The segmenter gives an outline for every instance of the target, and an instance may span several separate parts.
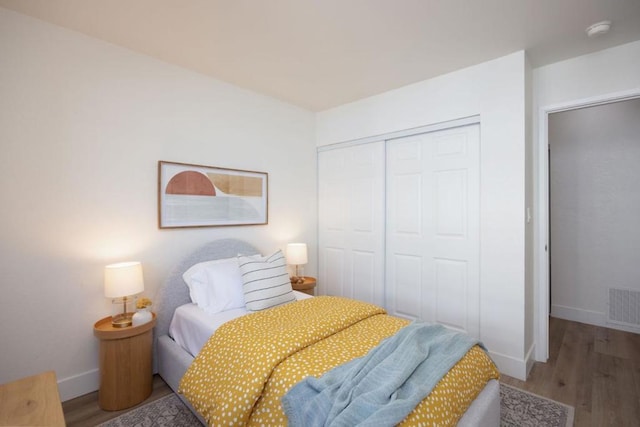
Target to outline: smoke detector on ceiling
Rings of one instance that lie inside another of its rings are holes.
[[[594,37],[602,35],[608,33],[611,27],[611,21],[606,20],[594,24],[590,26],[586,29],[586,32],[589,37]]]

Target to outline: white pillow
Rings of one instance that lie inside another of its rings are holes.
[[[252,311],[257,311],[295,301],[295,297],[286,267],[285,257],[280,250],[270,256],[263,258],[238,257],[240,270],[243,282],[244,299],[247,310]]]
[[[191,300],[207,313],[213,314],[232,309],[244,307],[244,297],[242,287],[243,283],[241,277],[237,257],[204,262],[195,265],[190,268],[183,274],[183,278],[187,284],[189,288]]]

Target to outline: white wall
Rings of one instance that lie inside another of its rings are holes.
[[[548,241],[548,171],[546,123],[548,113],[615,98],[625,97],[640,94],[640,41],[623,45],[541,67],[533,71],[533,123],[535,194],[536,208],[534,217],[535,229],[535,247],[536,325],[537,359],[546,359],[547,348],[546,344],[548,332],[547,327],[549,285],[548,278],[549,273],[547,256],[544,248]]]
[[[626,101],[555,113],[549,116],[550,168],[550,218],[552,315],[602,325],[607,323],[608,287],[640,290],[640,267],[638,263],[638,249],[640,245],[640,228],[636,227],[640,207],[640,193],[637,186],[640,178],[640,98]]]
[[[295,240],[309,243],[310,261],[304,272],[315,275],[317,211],[314,130],[314,115],[309,112],[70,31],[0,8],[0,252],[0,383],[54,368],[63,400],[98,389],[98,341],[91,333],[95,321],[112,313],[111,303],[103,296],[103,265],[117,261],[135,259],[142,261],[145,275],[145,295],[152,298],[165,276],[182,255],[209,240],[234,236],[251,242],[266,253]],[[269,225],[259,226],[164,230],[157,229],[157,160],[165,160],[269,172]]]
[[[638,41],[552,64],[535,69],[533,74],[534,94],[534,107],[539,108],[558,107],[592,99],[634,90],[640,90],[640,41]],[[535,118],[539,119],[539,111],[534,110]]]
[[[476,115],[481,117],[481,291],[480,324],[481,338],[503,373],[520,378],[526,376],[525,345],[525,306],[533,303],[525,299],[525,152],[526,64],[524,52],[518,52],[508,56],[322,112],[317,115],[317,142],[320,146],[374,136]]]
[[[621,98],[640,94],[640,40],[612,48],[566,60],[535,69],[533,73],[533,123],[535,194],[536,207],[534,219],[535,227],[535,248],[534,279],[536,290],[536,360],[546,360],[548,352],[549,276],[549,265],[547,253],[544,249],[548,242],[548,193],[547,114],[616,98]]]

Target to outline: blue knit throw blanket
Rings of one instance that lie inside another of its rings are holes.
[[[431,391],[442,377],[478,342],[466,335],[448,330],[440,325],[431,325],[419,322],[414,322],[382,342],[365,356],[350,361],[331,370],[319,378],[308,377],[297,384],[281,399],[290,426],[394,426],[401,422]]]

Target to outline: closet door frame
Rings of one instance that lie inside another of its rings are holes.
[[[326,209],[323,205],[323,195],[326,191],[321,181],[322,173],[320,161],[321,153],[333,150],[337,150],[364,144],[382,143],[386,156],[386,141],[399,138],[475,124],[480,124],[480,115],[475,115],[449,121],[445,121],[423,126],[356,139],[319,147],[317,151],[318,155],[318,193],[319,197],[318,212],[319,224],[318,229],[319,277],[317,290],[320,295],[336,294],[330,290],[341,289],[342,295],[350,297],[354,295],[353,282],[355,278],[351,267],[348,272],[343,271],[339,272],[332,271],[329,261],[329,253],[324,246],[328,243],[322,228],[326,219],[323,215]],[[386,298],[387,291],[385,283],[386,277],[385,231],[386,221],[386,200],[383,201],[381,214],[377,220],[381,222],[380,235],[378,240],[382,245],[376,258],[380,260],[380,266],[376,261],[371,270],[375,276],[370,284],[373,289],[360,290],[375,295],[373,302],[388,309]],[[381,192],[386,193],[386,171],[383,166]],[[341,262],[347,259],[350,251],[347,250]],[[333,251],[337,254],[341,249],[332,247]]]

